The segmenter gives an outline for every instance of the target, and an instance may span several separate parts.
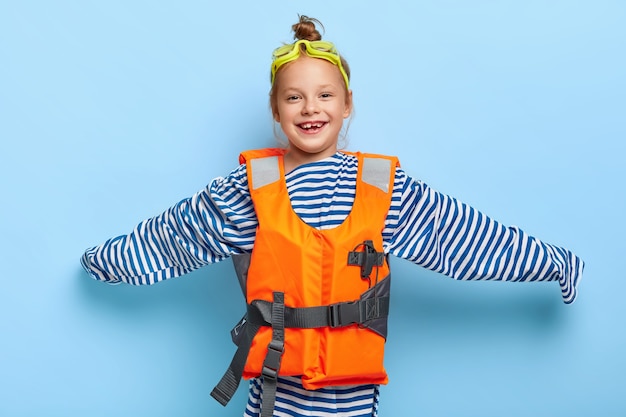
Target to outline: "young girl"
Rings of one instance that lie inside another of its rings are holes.
[[[338,138],[344,121],[352,112],[349,67],[331,43],[323,41],[315,25],[319,21],[302,16],[294,28],[296,42],[276,49],[271,68],[270,102],[273,116],[289,141],[286,149],[267,149],[242,153],[241,164],[227,176],[216,178],[204,189],[157,216],[140,223],[130,234],[117,237],[86,251],[80,262],[95,279],[111,283],[154,284],[232,256],[247,300],[247,315],[232,332],[239,349],[227,372],[212,394],[222,405],[228,402],[242,375],[251,380],[245,416],[377,415],[378,386],[388,381],[382,364],[390,281],[387,256],[391,254],[459,280],[558,281],[564,302],[573,303],[584,263],[570,251],[540,241],[513,227],[505,227],[479,212],[407,175],[393,157],[338,151]]]

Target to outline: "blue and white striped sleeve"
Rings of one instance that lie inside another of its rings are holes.
[[[250,251],[254,243],[257,221],[248,188],[245,165],[241,165],[225,178],[219,177],[212,181],[208,186],[191,197],[183,200],[156,217],[143,221],[129,234],[110,239],[100,245],[86,250],[81,259],[82,266],[93,278],[110,283],[118,283],[123,282],[136,285],[151,284],[188,273],[202,266],[220,261],[233,254]]]
[[[572,303],[576,297],[576,287],[582,275],[584,265],[583,261],[567,249],[545,243],[527,234],[517,227],[506,227],[471,207],[433,189],[421,182],[408,177],[402,170],[398,168],[392,205],[385,230],[388,237],[387,252],[458,280],[496,280],[521,282],[542,281],[559,281],[564,303]]]

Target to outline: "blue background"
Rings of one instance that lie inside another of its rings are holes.
[[[131,230],[139,221],[157,214],[235,167],[239,150],[275,145],[267,97],[271,50],[291,39],[290,26],[301,13],[319,18],[352,67],[355,113],[349,132],[349,149],[399,155],[406,172],[504,222],[578,253],[587,263],[577,302],[564,306],[557,284],[460,283],[396,259],[387,361],[391,384],[382,388],[381,416],[626,416],[626,347],[624,290],[625,226],[626,5],[620,1],[331,1],[301,2],[280,0],[212,2],[194,1],[123,1],[91,2],[60,0],[52,2],[0,2],[0,282],[0,416],[241,416],[245,402],[245,387],[225,410],[208,396],[234,352],[227,334],[244,309],[229,261],[150,287],[110,286],[90,280],[77,261],[85,248]]]

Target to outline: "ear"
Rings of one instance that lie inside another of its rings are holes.
[[[349,117],[351,114],[353,106],[352,91],[353,90],[348,90],[348,95],[347,93],[346,99],[344,113],[343,115],[344,119]]]
[[[278,107],[276,104],[276,103],[271,102],[270,105],[272,113],[273,118],[275,122],[280,123],[280,117],[278,109]]]

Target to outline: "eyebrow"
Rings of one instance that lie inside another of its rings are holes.
[[[341,87],[335,84],[323,84],[325,85],[321,85],[314,87],[319,90],[336,89],[340,89]],[[285,92],[298,91],[298,92],[302,91],[302,88],[298,87],[290,86],[286,86],[285,88],[281,88],[280,91],[284,93]]]

